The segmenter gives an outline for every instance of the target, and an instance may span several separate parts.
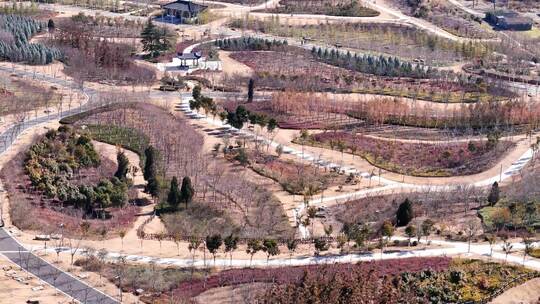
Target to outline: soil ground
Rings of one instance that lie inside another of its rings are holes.
[[[512,288],[506,291],[502,294],[489,303],[493,304],[536,304],[540,303],[540,278],[535,278],[521,285]]]
[[[5,303],[24,303],[28,300],[34,300],[39,301],[40,304],[60,304],[69,303],[70,299],[63,294],[58,292],[51,286],[41,282],[41,281],[32,275],[28,276],[26,272],[19,269],[17,265],[9,261],[2,255],[0,255],[0,302]],[[21,282],[15,280],[17,278],[24,280]]]

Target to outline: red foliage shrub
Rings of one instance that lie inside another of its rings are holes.
[[[428,269],[435,271],[444,271],[450,266],[451,258],[445,257],[434,257],[430,258],[414,258],[379,261],[364,262],[357,264],[343,264],[319,265],[272,268],[240,269],[226,270],[205,280],[204,279],[181,283],[178,288],[173,291],[174,295],[178,298],[193,297],[198,295],[207,290],[218,287],[260,282],[283,284],[299,283],[307,272],[318,272],[325,271],[329,279],[333,274],[340,273],[345,274],[349,273],[351,269],[360,270],[366,273],[373,273],[376,277],[380,277],[399,274],[403,272],[417,272]]]

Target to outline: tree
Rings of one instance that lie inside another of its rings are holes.
[[[170,188],[167,199],[168,204],[176,209],[180,203],[181,201],[181,195],[178,183],[177,177],[175,176],[174,176],[171,181]]]
[[[411,225],[408,225],[405,230],[405,234],[407,235],[408,239],[408,245],[409,247],[411,243],[411,239],[416,235],[416,230],[415,226]]]
[[[507,240],[505,240],[502,246],[502,249],[505,254],[505,264],[507,261],[508,254],[510,254],[511,253],[513,249],[513,245]]]
[[[293,238],[288,240],[287,241],[287,249],[289,253],[290,259],[291,261],[292,259],[292,257],[298,246],[298,240],[297,240]]]
[[[214,234],[216,235],[208,236],[206,238],[206,247],[211,254],[212,254],[214,262],[214,267],[215,265],[215,255],[222,244],[223,243],[222,238],[219,234]]]
[[[475,236],[479,229],[478,223],[476,221],[472,220],[470,220],[467,224],[465,231],[467,236],[468,244],[468,253],[470,253],[470,251],[472,239]]]
[[[394,234],[395,230],[394,226],[391,221],[387,220],[383,222],[382,229],[382,235],[388,239],[389,241],[391,238]]]
[[[492,185],[490,192],[488,196],[488,201],[492,207],[494,205],[499,201],[500,197],[500,191],[499,187],[498,182],[494,182]]]
[[[237,249],[239,238],[231,233],[231,234],[224,239],[225,251],[225,252],[229,252],[230,256],[230,263],[232,267],[232,252]]]
[[[426,237],[426,241],[427,243],[430,234],[431,234],[434,224],[434,223],[431,219],[427,219],[423,221],[421,225],[422,234]]]
[[[201,87],[200,85],[196,85],[196,87],[195,85],[192,91],[192,96],[194,100],[199,100],[202,95],[201,92]]]
[[[117,170],[114,175],[116,177],[122,181],[126,181],[126,176],[129,169],[129,160],[125,154],[124,152],[121,152],[117,153],[117,160],[118,166]]]
[[[248,84],[248,91],[247,102],[250,103],[253,101],[254,91],[254,80],[251,78],[250,77]]]
[[[497,240],[497,236],[493,234],[487,234],[485,238],[489,244],[490,248],[490,258],[493,254],[493,247]]]
[[[126,235],[126,231],[127,230],[123,229],[119,231],[119,236],[121,239],[121,249],[123,252],[123,241]]]
[[[326,251],[329,249],[329,246],[327,241],[323,238],[317,238],[313,240],[315,249],[315,255],[318,256],[319,256],[321,252]]]
[[[526,256],[531,254],[532,253],[534,248],[534,244],[533,240],[527,237],[524,237],[523,240],[524,247],[523,260],[523,264],[525,264]]]
[[[270,256],[274,256],[279,254],[280,252],[277,242],[273,239],[266,239],[263,241],[262,250],[262,251],[266,253],[267,257],[267,264],[268,264]]]
[[[153,22],[149,19],[141,33],[141,42],[143,45],[143,51],[148,52],[148,56],[151,58],[154,58],[160,55],[160,53],[167,51],[171,46],[172,35],[166,28],[162,27],[156,27]]]
[[[414,217],[414,213],[412,204],[408,198],[406,198],[399,206],[397,211],[396,214],[397,225],[398,227],[407,226]]]
[[[271,133],[275,130],[278,125],[277,121],[273,118],[270,118],[267,125],[267,130],[270,134]]]
[[[187,176],[183,178],[180,193],[180,201],[185,203],[187,209],[188,204],[192,202],[195,192],[195,191],[192,185],[190,177]]]
[[[252,261],[254,254],[255,254],[262,249],[262,246],[260,240],[254,239],[248,241],[247,246],[246,253],[250,254],[250,266],[251,268]]]
[[[195,261],[195,256],[196,250],[200,247],[201,243],[201,239],[200,238],[195,236],[191,236],[189,239],[189,243],[188,248],[191,254],[192,251],[192,260],[191,277],[193,277],[193,273]]]
[[[146,192],[148,192],[153,198],[157,198],[159,195],[159,183],[155,177],[153,177],[149,179],[146,186]]]
[[[156,165],[157,159],[157,153],[156,149],[152,146],[147,147],[144,152],[145,156],[145,163],[143,175],[145,180],[150,180],[151,178],[155,178],[157,171]]]
[[[55,24],[53,20],[54,19],[49,19],[47,25],[48,30],[49,32],[53,32],[55,29]]]

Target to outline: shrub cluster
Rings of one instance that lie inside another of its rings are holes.
[[[74,181],[75,177],[82,169],[100,166],[100,160],[99,155],[95,150],[90,138],[86,136],[79,136],[68,127],[62,126],[56,131],[50,130],[41,141],[31,146],[28,152],[24,165],[33,187],[49,198],[58,200],[62,202],[84,210],[86,214],[95,215],[98,208],[117,207],[124,205],[127,200],[127,184],[114,177],[108,180],[103,178],[96,186],[88,185],[77,185]]]

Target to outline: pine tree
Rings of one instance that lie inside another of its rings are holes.
[[[171,46],[171,35],[166,28],[160,28],[155,26],[153,22],[149,20],[141,33],[141,41],[143,45],[143,51],[148,52],[149,58],[154,58],[158,56],[163,52],[167,51]]]
[[[249,103],[253,101],[254,91],[254,80],[251,78],[250,77],[248,84],[248,93],[247,102]]]
[[[114,175],[116,177],[122,181],[123,181],[127,178],[126,177],[129,167],[129,161],[124,152],[119,152],[117,155],[118,168]]]
[[[180,193],[180,201],[185,203],[187,209],[188,204],[192,202],[195,192],[195,191],[192,185],[190,177],[187,176],[183,178]]]
[[[492,185],[490,192],[488,196],[488,201],[492,207],[494,205],[499,201],[500,197],[500,191],[499,187],[498,182],[494,182]]]
[[[168,204],[173,207],[177,208],[181,200],[181,195],[178,183],[177,177],[175,176],[174,176],[171,181],[170,188],[167,199]]]
[[[157,171],[156,167],[157,153],[155,149],[151,146],[149,146],[145,151],[145,156],[146,160],[145,161],[144,173],[143,175],[145,180],[149,181],[151,178],[155,178]]]
[[[400,227],[408,225],[411,220],[413,219],[414,215],[413,207],[412,204],[408,198],[406,198],[399,206],[397,211],[396,214],[397,226]]]

